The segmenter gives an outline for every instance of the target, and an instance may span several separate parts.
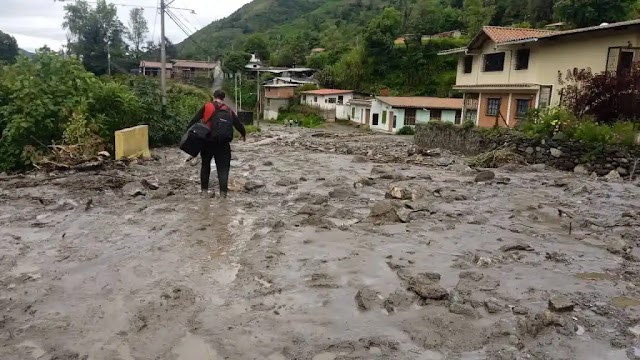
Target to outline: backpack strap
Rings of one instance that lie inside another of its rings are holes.
[[[211,102],[207,102],[204,107],[203,122],[205,124],[209,127],[211,127],[210,124],[209,124],[216,110],[215,105]]]

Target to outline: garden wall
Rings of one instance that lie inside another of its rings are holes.
[[[449,124],[437,123],[417,124],[416,129],[415,142],[418,147],[424,149],[440,148],[465,155],[475,155],[501,147],[510,146],[530,164],[545,164],[562,170],[589,173],[594,171],[599,175],[605,175],[612,170],[616,170],[623,176],[628,175],[633,169],[636,159],[640,158],[640,149],[631,150],[614,146],[596,147],[579,142],[565,139],[561,136],[546,139],[529,137],[517,131],[502,129],[483,129],[473,128],[467,129]],[[640,163],[634,173],[640,175]]]

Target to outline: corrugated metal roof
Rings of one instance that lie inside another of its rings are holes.
[[[461,109],[463,105],[463,99],[453,98],[422,97],[421,97],[377,97],[377,99],[394,107],[401,108],[411,108],[444,109]]]
[[[311,95],[318,95],[322,96],[327,95],[336,95],[352,93],[354,92],[351,90],[330,89],[319,89],[317,90],[311,90],[302,92],[300,93]]]

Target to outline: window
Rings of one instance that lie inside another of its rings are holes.
[[[395,114],[393,117],[393,128],[397,128],[397,117]]]
[[[463,70],[465,74],[468,74],[472,72],[473,67],[473,63],[474,57],[470,55],[468,55],[463,58]]]
[[[352,113],[351,117],[354,118],[355,118],[356,114],[355,116],[356,112],[356,108],[354,107],[352,107]]]
[[[471,121],[475,123],[477,119],[477,110],[471,110],[467,109],[465,113],[465,121]]]
[[[515,70],[524,70],[528,69],[529,65],[530,51],[529,49],[518,49],[516,52]]]
[[[372,121],[372,125],[378,125],[379,119],[379,114],[373,114]]]
[[[496,72],[503,71],[504,67],[505,57],[505,52],[499,52],[501,53],[496,53],[484,55],[484,72]]]
[[[344,102],[344,97],[342,96],[338,96],[337,104],[338,103],[340,105],[342,105]]]
[[[524,118],[530,107],[530,100],[528,99],[517,99],[516,102],[516,112],[515,117],[519,119]]]
[[[634,58],[634,52],[632,51],[621,51],[619,57],[617,69],[618,74],[628,74],[630,73],[633,66]]]
[[[328,103],[333,104],[337,103],[336,102],[336,98],[329,98],[328,101]]]
[[[316,95],[314,98],[314,102],[318,103],[316,102],[318,102],[318,98]]]
[[[462,117],[461,111],[456,110],[455,119],[454,123],[457,125],[460,125],[461,123],[461,115]]]
[[[382,124],[384,125],[386,124],[387,116],[387,111],[383,111],[382,114]]]
[[[539,104],[538,107],[542,109],[549,107],[551,102],[552,88],[552,86],[542,86],[540,90]]]
[[[437,109],[434,109],[430,110],[430,120],[434,120],[439,121],[442,119],[442,110]]]
[[[497,116],[500,110],[501,100],[500,98],[488,98],[487,101],[487,110],[486,114],[489,116]]]
[[[307,96],[305,95],[304,94],[302,98],[303,102],[306,102],[307,100]]]
[[[411,126],[416,124],[416,109],[406,109],[405,112],[405,125]]]

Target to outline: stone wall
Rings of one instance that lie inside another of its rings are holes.
[[[614,146],[597,149],[579,142],[565,139],[561,137],[542,139],[528,137],[516,131],[508,130],[467,129],[449,124],[433,123],[416,125],[415,142],[418,148],[427,149],[440,148],[465,155],[475,155],[509,145],[529,163],[534,164],[545,164],[563,170],[587,173],[595,172],[599,175],[605,175],[616,169],[621,176],[628,176],[633,169],[635,161],[640,158],[640,149],[631,150]],[[634,173],[640,175],[640,163]]]

